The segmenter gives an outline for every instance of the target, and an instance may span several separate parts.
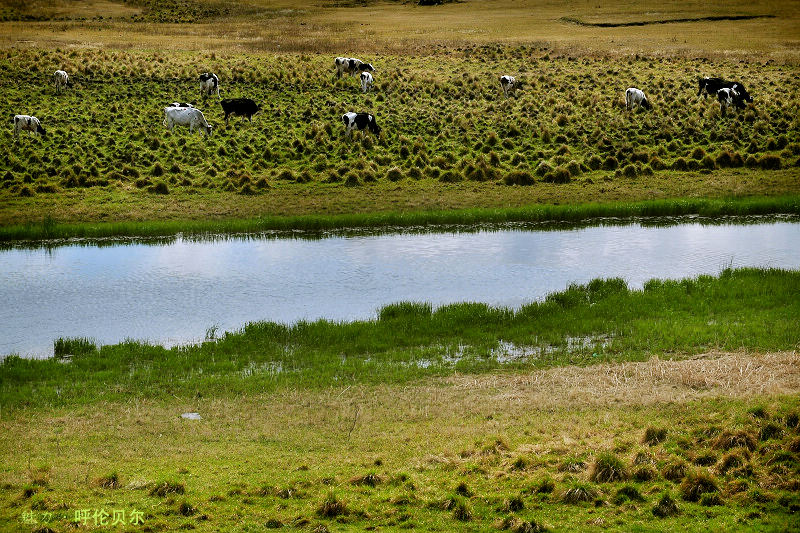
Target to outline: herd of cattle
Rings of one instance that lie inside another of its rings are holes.
[[[699,79],[698,96],[717,96],[723,117],[728,107],[745,108],[745,103],[752,103],[753,99],[741,83],[706,77]],[[250,98],[221,99],[219,92],[219,77],[215,74],[206,72],[199,76],[201,92],[204,96],[210,96],[215,93],[220,100],[226,125],[231,115],[245,117],[251,122],[253,117],[261,108]],[[211,136],[212,128],[201,111],[189,103],[173,102],[164,108],[164,126],[171,131],[176,125],[188,127],[192,134],[196,129]],[[362,90],[366,94],[375,82],[372,73],[376,70],[372,65],[355,58],[337,57],[334,62],[336,79],[346,75],[359,76]],[[345,129],[345,135],[349,137],[354,129],[366,130],[378,135],[380,131],[374,116],[368,113],[348,112],[341,116]],[[46,133],[38,118],[28,115],[14,115],[14,134],[16,138],[20,131],[28,131],[45,137]],[[637,107],[652,109],[651,104],[642,90],[632,87],[625,90],[625,99],[626,109],[631,110]],[[500,77],[500,85],[506,98],[514,94],[519,85],[514,76],[504,75]],[[69,83],[69,76],[64,70],[57,70],[54,74],[54,83],[57,93],[65,90]]]

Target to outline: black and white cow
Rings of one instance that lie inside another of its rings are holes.
[[[736,81],[727,81],[720,78],[707,77],[698,79],[698,91],[697,96],[703,95],[706,99],[708,95],[714,96],[718,96],[719,90],[724,88],[731,89],[735,89],[742,101],[746,103],[752,103],[753,99],[742,84]]]
[[[355,58],[337,57],[335,60],[336,76],[338,80],[344,75],[356,76],[362,72],[374,72],[375,70],[371,64],[362,62],[361,60]]]
[[[517,83],[515,77],[508,75],[504,75],[500,77],[500,83],[504,93],[504,97],[508,98],[510,94],[514,94],[517,87]]]
[[[236,116],[247,117],[252,123],[252,116],[260,110],[260,108],[253,100],[245,98],[235,98],[231,99],[224,99],[220,101],[225,115],[225,120],[227,124],[230,115]]]
[[[14,136],[17,137],[20,131],[28,131],[32,134],[38,134],[46,138],[46,131],[41,125],[39,119],[33,116],[25,115],[15,115],[13,120],[14,128]]]
[[[192,134],[196,129],[201,131],[205,130],[206,134],[210,136],[212,131],[212,126],[208,124],[203,114],[199,109],[184,107],[166,107],[164,110],[164,124],[171,132],[176,125],[188,126]]]
[[[346,136],[350,136],[354,129],[362,130],[367,129],[376,135],[380,133],[381,129],[377,124],[373,115],[363,112],[361,113],[349,112],[342,115],[342,120],[346,128]]]
[[[717,96],[720,106],[720,112],[723,117],[726,115],[727,108],[732,107],[742,109],[746,108],[744,97],[738,92],[736,87],[731,88],[722,88],[717,92]]]
[[[54,84],[57,92],[61,92],[61,91],[66,89],[68,84],[69,76],[65,71],[61,70],[56,70],[54,74]]]
[[[173,102],[168,105],[168,107],[179,107],[190,108],[194,108],[194,105],[190,103],[180,102]]]
[[[364,71],[366,72],[361,72],[360,76],[362,91],[366,94],[372,86],[374,82],[374,79],[371,73]]]
[[[211,95],[215,90],[219,99],[219,79],[214,73],[207,73],[202,73],[199,77],[200,82],[201,92],[206,95]]]
[[[625,93],[626,109],[632,110],[634,106],[641,107],[645,109],[651,109],[652,107],[643,91],[637,88],[628,88]]]

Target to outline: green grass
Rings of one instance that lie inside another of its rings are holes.
[[[266,216],[250,219],[218,220],[129,222],[105,223],[101,222],[64,224],[48,217],[37,223],[19,224],[0,227],[0,243],[11,245],[17,242],[75,238],[98,239],[113,237],[170,237],[180,233],[185,237],[277,231],[307,231],[311,237],[314,232],[336,230],[372,230],[389,231],[399,228],[409,229],[433,226],[518,223],[582,224],[601,218],[629,219],[639,217],[677,217],[695,215],[706,218],[708,223],[715,223],[715,218],[734,216],[775,215],[800,215],[800,196],[775,197],[714,199],[696,198],[634,202],[591,203],[575,205],[539,205],[517,208],[473,209],[371,213],[343,215]],[[646,223],[669,223],[669,220],[653,219]]]
[[[679,281],[651,280],[640,291],[630,290],[621,279],[597,280],[549,295],[545,300],[513,310],[472,303],[447,305],[434,310],[427,304],[393,304],[380,311],[378,320],[341,323],[323,320],[286,325],[267,322],[252,323],[211,343],[167,349],[133,341],[89,349],[84,338],[77,342],[58,340],[57,345],[78,345],[81,349],[66,363],[57,360],[26,360],[11,355],[0,366],[0,401],[6,410],[30,406],[67,405],[137,398],[189,397],[202,390],[204,396],[220,397],[289,388],[316,389],[342,384],[407,382],[428,376],[542,368],[572,364],[585,365],[597,362],[643,360],[655,353],[695,353],[708,350],[786,350],[795,348],[800,339],[796,326],[800,311],[800,273],[793,271],[746,269],[725,271],[717,278],[707,276]],[[501,340],[537,354],[502,364],[492,353]],[[575,338],[586,339],[579,349],[570,348]]]
[[[748,205],[750,197],[798,195],[800,148],[796,91],[781,89],[795,86],[797,67],[643,57],[619,61],[590,57],[551,57],[540,48],[483,46],[458,55],[408,57],[387,55],[372,59],[379,67],[375,93],[362,94],[353,79],[334,80],[331,57],[324,54],[263,54],[96,50],[0,50],[0,72],[10,85],[0,108],[8,114],[23,113],[38,115],[49,132],[45,140],[24,135],[15,141],[9,127],[0,131],[0,141],[15,147],[0,163],[0,218],[6,239],[37,232],[20,226],[51,218],[54,232],[63,223],[99,224],[108,232],[146,234],[148,229],[125,229],[125,223],[145,220],[174,225],[157,231],[175,233],[182,222],[257,228],[262,217],[267,227],[317,222],[291,219],[295,215],[318,216],[326,227],[330,213],[369,215],[361,224],[380,224],[384,212],[390,224],[407,213],[421,221],[446,215],[424,212],[468,208],[453,217],[470,224],[472,207],[521,207],[533,204],[587,204],[692,197],[733,198]],[[716,73],[735,71],[759,104],[722,119],[715,102],[696,98],[695,79],[710,69]],[[251,124],[235,119],[225,127],[217,99],[200,97],[196,76],[205,69],[219,74],[224,97],[248,96],[264,107]],[[169,134],[163,125],[163,106],[174,100],[196,102],[216,129],[210,139],[179,129]],[[345,139],[340,115],[349,110],[372,111],[383,128],[382,134]],[[644,87],[655,107],[651,112],[626,112],[622,92],[633,84]],[[525,85],[515,98],[503,99],[497,79],[500,72],[515,74]],[[57,94],[49,81],[55,68],[66,68],[75,84],[65,93]],[[291,217],[289,222],[271,219],[278,215]],[[215,222],[235,218],[246,222]]]

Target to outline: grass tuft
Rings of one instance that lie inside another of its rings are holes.
[[[596,457],[590,476],[590,480],[594,482],[607,482],[624,481],[630,478],[630,475],[624,461],[613,454],[608,452],[602,452]]]
[[[667,433],[667,428],[656,428],[651,426],[647,428],[642,439],[642,443],[649,446],[653,446],[662,442],[666,439]]]
[[[725,430],[713,441],[713,449],[729,450],[733,448],[746,448],[751,451],[755,450],[757,446],[757,440],[753,433],[748,431],[743,430],[735,431]]]
[[[111,489],[115,489],[119,488],[120,484],[119,477],[117,472],[113,472],[109,474],[98,478],[93,482],[98,486],[104,488]]]
[[[153,486],[149,492],[150,497],[151,496],[165,497],[170,494],[185,494],[185,487],[183,483],[170,480],[165,480],[157,483]]]
[[[600,494],[597,488],[589,484],[578,482],[572,482],[562,495],[561,500],[563,503],[572,504],[594,501]]]
[[[631,501],[639,502],[644,501],[644,498],[636,487],[632,485],[626,485],[618,489],[614,499],[614,503],[618,505],[622,504],[626,502]]]
[[[719,492],[719,489],[716,480],[711,474],[701,470],[692,470],[686,476],[681,484],[681,493],[684,500],[691,502],[697,502],[703,494]]]
[[[323,502],[318,507],[316,511],[318,516],[326,518],[332,518],[348,514],[348,509],[346,503],[338,498],[334,493],[329,493]]]
[[[680,515],[680,510],[676,501],[667,493],[665,493],[654,506],[652,510],[653,515],[659,518],[665,518]]]

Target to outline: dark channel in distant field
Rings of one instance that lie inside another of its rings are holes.
[[[647,227],[640,223],[540,231],[512,228],[467,232],[335,235],[320,239],[224,238],[209,241],[175,238],[156,245],[137,242],[99,247],[75,244],[44,249],[12,249],[0,252],[0,300],[15,303],[0,310],[0,353],[40,357],[52,354],[53,341],[60,337],[89,337],[102,344],[142,338],[165,346],[202,340],[209,329],[231,331],[254,321],[292,322],[322,318],[348,320],[375,318],[377,309],[397,301],[425,301],[436,305],[473,300],[495,306],[517,307],[569,286],[598,278],[620,277],[635,289],[651,278],[674,279],[717,273],[727,267],[757,266],[795,269],[800,267],[800,224],[791,219],[742,225],[690,223]]]

